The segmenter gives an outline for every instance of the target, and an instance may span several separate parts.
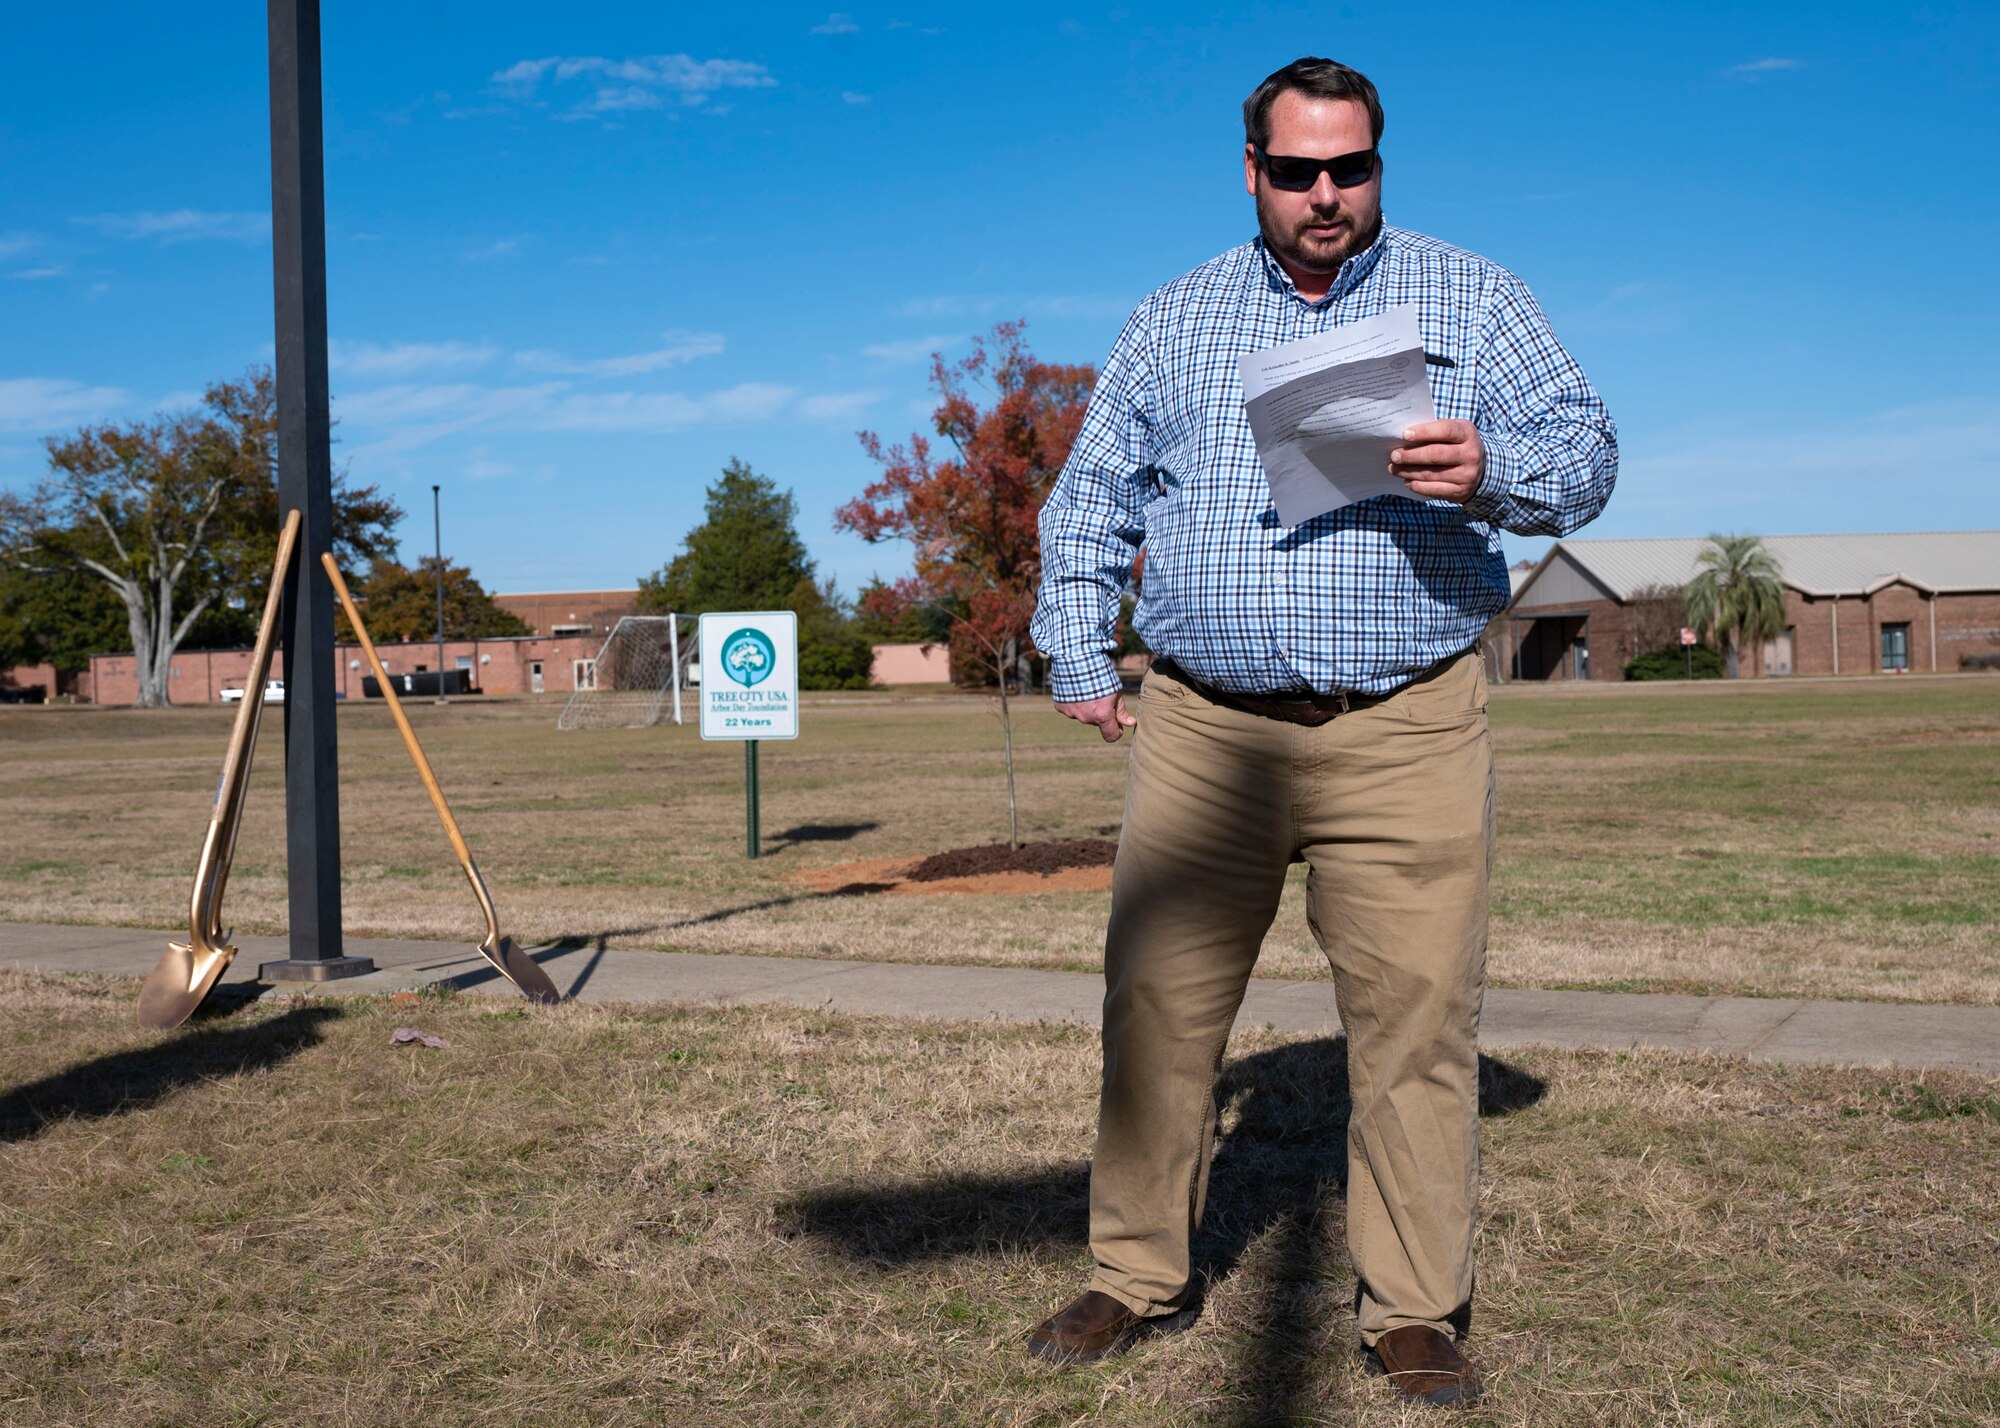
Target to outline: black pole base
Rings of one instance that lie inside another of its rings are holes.
[[[262,963],[259,967],[259,979],[268,982],[321,982],[369,974],[378,970],[370,957],[342,956],[329,959],[291,959]]]

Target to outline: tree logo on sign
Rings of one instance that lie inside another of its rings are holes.
[[[769,677],[776,664],[776,650],[771,640],[760,631],[746,627],[731,634],[722,645],[721,660],[725,673],[732,679],[746,687],[753,687]]]

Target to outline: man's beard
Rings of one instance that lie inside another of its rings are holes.
[[[1262,192],[1256,197],[1256,210],[1264,244],[1278,257],[1305,271],[1330,274],[1336,272],[1348,258],[1367,249],[1380,234],[1383,219],[1378,207],[1363,228],[1352,227],[1352,210],[1344,210],[1341,216],[1351,224],[1339,237],[1330,240],[1314,238],[1303,231],[1319,218],[1312,215],[1286,229],[1271,211]]]

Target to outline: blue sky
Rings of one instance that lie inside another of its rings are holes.
[[[1129,307],[1151,288],[1255,233],[1239,170],[1240,99],[1265,73],[1301,53],[1328,53],[1368,72],[1384,94],[1387,216],[1502,261],[1526,278],[1613,408],[1625,451],[1619,494],[1587,535],[2000,528],[2000,291],[1992,261],[2000,240],[2000,27],[1990,5],[1753,5],[872,6],[378,3],[326,0],[324,20],[329,271],[337,457],[406,506],[405,552],[429,550],[429,485],[443,484],[446,551],[502,591],[627,585],[676,551],[720,465],[735,454],[797,492],[805,540],[844,588],[907,569],[906,552],[834,534],[830,514],[872,475],[854,432],[909,433],[929,412],[925,354],[1016,316],[1050,359],[1099,362]],[[261,7],[16,7],[0,58],[0,480],[25,486],[41,469],[40,436],[185,402],[207,382],[268,359],[271,337],[267,99]]]

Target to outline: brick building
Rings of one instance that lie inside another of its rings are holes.
[[[488,695],[549,694],[567,696],[580,680],[588,680],[604,636],[595,634],[557,637],[535,636],[445,641],[444,668],[465,671],[473,688]],[[223,689],[241,689],[251,661],[251,650],[180,650],[169,663],[169,701],[183,705],[219,701]],[[137,685],[131,653],[93,656],[86,697],[99,704],[128,705],[137,702]],[[423,673],[438,668],[438,645],[433,641],[381,643],[376,648],[390,674]],[[363,698],[363,679],[371,674],[359,645],[343,644],[336,646],[336,697]],[[284,678],[282,653],[274,656],[272,677]]]
[[[637,590],[497,594],[493,601],[534,627],[531,636],[445,641],[443,667],[464,671],[472,688],[485,695],[548,695],[565,697],[591,679],[597,655],[619,619],[635,612]],[[169,665],[169,701],[183,705],[217,702],[225,689],[241,689],[250,664],[251,650],[179,650]],[[943,646],[883,644],[875,646],[874,681],[882,686],[948,681],[948,653]],[[134,657],[128,652],[93,656],[90,670],[75,677],[71,692],[84,701],[130,706],[138,699]],[[436,640],[378,644],[377,649],[391,675],[428,672],[439,664]],[[337,694],[342,698],[363,699],[363,679],[370,674],[359,645],[337,645]],[[55,694],[54,672],[37,667],[0,672],[0,685],[43,683]],[[282,654],[273,658],[273,678],[284,678]],[[692,631],[684,627],[688,653],[693,652]]]
[[[1784,582],[1784,629],[1777,637],[1743,651],[1745,675],[1823,675],[1954,671],[1969,657],[2000,653],[2000,531],[1764,537]],[[1513,599],[1488,632],[1494,664],[1503,677],[1531,680],[1620,680],[1628,660],[1667,642],[1649,624],[1658,624],[1660,604],[1648,592],[1682,587],[1694,576],[1704,539],[1562,540],[1531,570],[1516,578]]]
[[[637,613],[637,588],[618,590],[496,594],[491,597],[496,606],[522,619],[538,637],[571,639],[594,636],[600,645],[621,618]]]

